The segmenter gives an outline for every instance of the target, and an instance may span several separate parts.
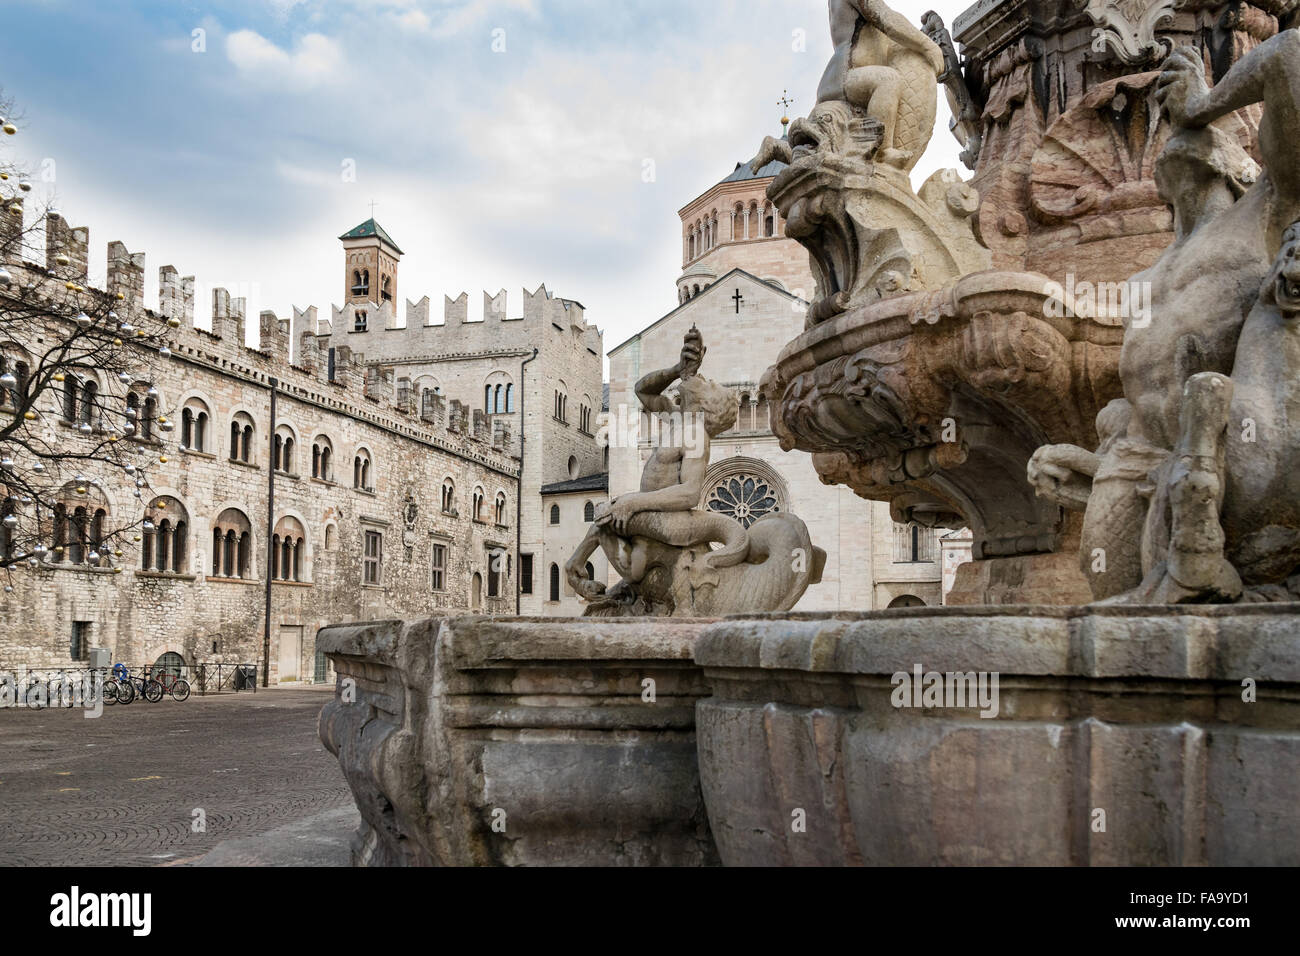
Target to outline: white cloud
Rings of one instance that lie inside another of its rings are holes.
[[[335,40],[318,33],[307,34],[300,38],[292,52],[284,50],[255,31],[244,29],[230,34],[226,40],[226,56],[241,74],[253,81],[277,87],[301,91],[321,85],[339,74],[343,59],[341,48]]]

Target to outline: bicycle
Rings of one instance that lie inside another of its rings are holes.
[[[153,677],[133,676],[128,678],[133,686],[135,695],[153,703],[160,701],[164,694],[163,686]]]
[[[174,700],[182,702],[190,696],[191,687],[188,681],[179,675],[164,672],[155,679],[165,692],[169,692]]]

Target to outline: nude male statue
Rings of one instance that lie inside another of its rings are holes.
[[[880,122],[884,130],[876,156],[879,161],[908,170],[919,160],[933,128],[936,110],[936,80],[946,69],[941,49],[927,36],[881,0],[829,0],[830,27],[834,51],[818,88],[817,103],[838,99],[864,109],[868,117]]]
[[[685,335],[679,361],[671,367],[650,372],[638,381],[634,391],[645,410],[660,417],[667,440],[659,441],[644,468],[639,491],[619,496],[598,512],[588,534],[565,566],[567,580],[576,592],[591,601],[603,594],[603,586],[586,577],[585,562],[602,545],[625,580],[639,581],[646,570],[647,550],[634,541],[638,537],[682,548],[714,540],[725,545],[708,556],[712,568],[728,567],[744,560],[749,538],[743,527],[728,518],[694,510],[701,497],[709,464],[711,438],[733,425],[738,409],[731,393],[698,374],[705,350],[700,332],[693,326]],[[677,401],[663,393],[678,379],[680,386]]]

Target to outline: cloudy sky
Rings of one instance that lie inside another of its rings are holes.
[[[156,303],[157,267],[169,263],[198,278],[200,316],[210,312],[210,288],[220,284],[248,297],[250,313],[316,304],[325,316],[342,295],[339,234],[374,214],[405,251],[399,275],[399,299],[429,297],[440,315],[443,295],[469,291],[471,319],[481,314],[481,290],[508,289],[510,314],[520,313],[520,287],[546,288],[584,303],[611,348],[674,307],[681,246],[677,210],[753,155],[764,134],[780,132],[778,98],[788,88],[794,117],[807,112],[830,50],[824,0],[92,0],[0,0],[0,86],[23,113],[21,134],[4,142],[10,156],[37,172],[52,169],[54,183],[41,182],[70,222],[91,229],[91,278],[102,282],[108,240],[146,253],[146,304]],[[940,123],[914,178],[958,163],[941,96]],[[932,7],[950,24],[965,0],[894,3],[915,22]]]

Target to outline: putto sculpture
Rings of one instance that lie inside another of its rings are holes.
[[[1200,55],[1190,48],[1177,49],[1166,61],[1158,83],[1163,108],[1174,130],[1156,165],[1157,185],[1175,212],[1175,241],[1152,267],[1132,277],[1151,286],[1150,322],[1129,322],[1119,362],[1124,396],[1111,402],[1097,418],[1101,444],[1095,454],[1071,445],[1045,445],[1031,458],[1028,474],[1040,495],[1085,513],[1081,562],[1096,598],[1129,603],[1229,602],[1239,600],[1295,600],[1300,590],[1300,479],[1296,478],[1300,428],[1291,417],[1298,403],[1294,382],[1300,369],[1300,338],[1294,325],[1300,312],[1300,171],[1292,146],[1300,130],[1300,34],[1292,28],[1272,37],[1241,58],[1211,90]],[[1258,138],[1263,174],[1232,137],[1212,124],[1236,110],[1262,100],[1264,111]]]
[[[639,491],[617,497],[599,509],[586,536],[566,565],[566,577],[574,590],[589,601],[585,616],[651,616],[707,617],[739,612],[790,610],[809,585],[820,580],[826,552],[812,546],[805,523],[789,513],[764,514],[747,528],[730,516],[698,507],[705,488],[711,439],[735,424],[737,409],[732,393],[698,373],[705,351],[701,334],[693,326],[685,336],[678,364],[648,373],[636,384],[636,393],[644,408],[659,420],[655,447],[644,468]],[[586,561],[599,546],[622,578],[611,590],[587,576]],[[675,399],[665,393],[675,381],[679,383]]]

